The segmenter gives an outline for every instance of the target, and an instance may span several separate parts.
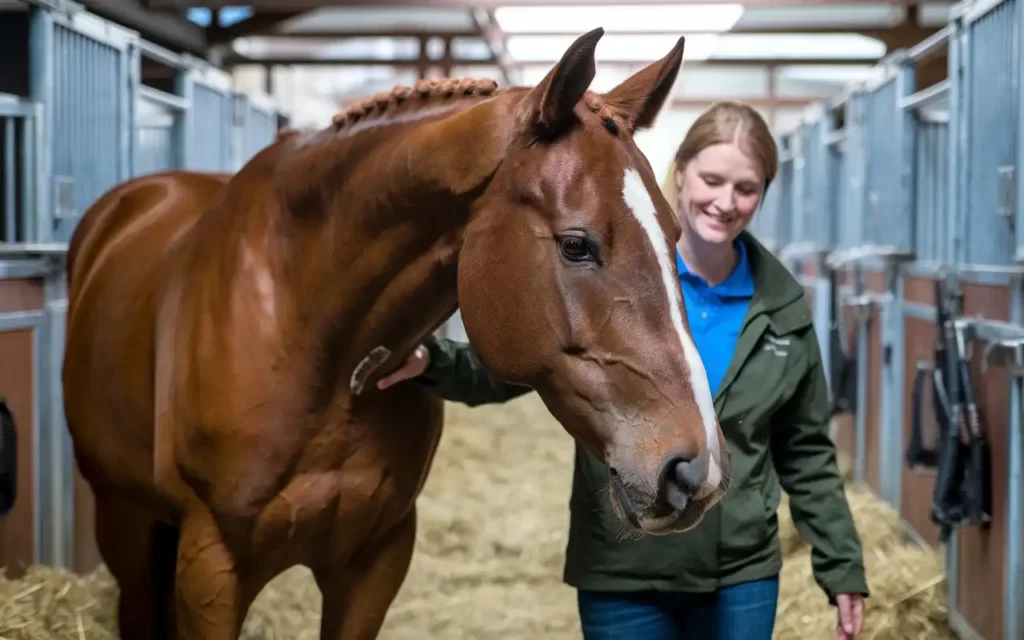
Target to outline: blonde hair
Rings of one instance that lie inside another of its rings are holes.
[[[661,186],[664,195],[673,209],[678,205],[679,189],[676,176],[679,170],[683,169],[705,148],[718,144],[737,143],[749,157],[760,165],[765,193],[778,172],[778,147],[766,122],[756,110],[742,103],[726,101],[714,104],[698,118],[690,128],[675,155]]]

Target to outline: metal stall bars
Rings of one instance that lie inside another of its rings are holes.
[[[235,93],[234,98],[234,165],[236,172],[258,153],[275,140],[277,129],[277,112],[270,98],[256,94]]]
[[[234,113],[234,96],[231,76],[223,70],[214,67],[202,60],[189,56],[182,56],[182,62],[188,71],[182,76],[181,96],[192,106],[185,114],[183,121],[183,135],[186,141],[184,168],[193,170],[217,172],[230,172],[235,170],[233,117]]]
[[[26,244],[0,244],[0,289],[14,288],[22,293],[0,316],[0,351],[14,366],[0,368],[0,380],[6,401],[15,413],[19,429],[18,468],[31,470],[17,488],[18,498],[13,510],[4,516],[5,527],[9,533],[6,540],[0,540],[0,563],[17,573],[22,566],[34,564],[61,564],[65,558],[70,521],[66,517],[69,496],[64,480],[70,478],[62,464],[65,459],[60,427],[62,414],[59,393],[52,384],[59,345],[54,335],[51,308],[53,296],[51,275],[58,269],[44,254],[55,250],[51,247]],[[63,254],[63,247],[56,247],[57,258]]]
[[[765,195],[760,209],[751,221],[750,232],[769,250],[774,252],[780,248],[776,240],[778,219],[782,212],[786,210],[786,199],[782,169],[784,158],[780,158],[780,171]],[[780,155],[785,156],[782,139],[776,138],[776,143],[779,149]]]
[[[822,340],[822,356],[829,387],[832,391],[834,409],[839,410],[852,405],[854,398],[847,397],[849,386],[842,384],[849,361],[849,351],[844,319],[841,310],[842,289],[840,280],[826,264],[827,253],[839,244],[843,229],[851,215],[849,192],[852,183],[850,171],[856,164],[847,160],[848,132],[849,93],[845,93],[826,105],[820,132],[822,150],[821,167],[809,169],[813,172],[812,180],[818,182],[821,201],[828,217],[828,223],[821,238],[823,252],[818,259],[818,278],[816,295],[815,322]]]
[[[65,247],[84,211],[109,189],[130,176],[134,114],[132,49],[139,35],[91,14],[75,3],[61,1],[55,9],[34,5],[29,8],[29,94],[40,110],[39,126],[42,138],[36,157],[39,188],[36,193],[35,246],[14,250],[31,253],[42,281],[44,304],[36,362],[40,377],[37,455],[34,461],[38,495],[48,501],[37,530],[42,546],[39,561],[56,566],[70,566],[75,546],[74,487],[74,459],[64,416],[60,374],[63,355],[68,290],[62,266]]]
[[[934,275],[949,259],[947,250],[951,229],[951,218],[947,192],[949,171],[949,101],[950,83],[947,79],[915,92],[916,82],[915,64],[946,45],[953,30],[947,27],[905,52],[899,61],[897,106],[900,111],[900,206],[911,213],[913,225],[915,262],[907,265],[904,272],[906,276]],[[907,321],[935,322],[935,311],[929,308],[922,311],[919,304],[905,300],[902,277],[893,292],[890,336],[894,341],[886,347],[892,351],[891,379],[887,378],[883,418],[887,423],[899,426],[888,431],[884,450],[889,453],[903,450],[904,380],[909,376],[922,385],[934,375],[930,362],[918,362],[915,372],[905,371]],[[902,508],[902,471],[904,462],[889,455],[885,463],[887,498],[899,512]]]
[[[846,100],[844,150],[841,170],[845,180],[834,192],[847,195],[841,221],[837,225],[839,250],[830,255],[826,263],[830,269],[853,268],[852,292],[842,291],[843,305],[855,308],[856,333],[855,480],[859,483],[878,481],[874,488],[885,501],[893,498],[893,469],[899,472],[899,449],[891,450],[887,445],[901,428],[901,419],[891,417],[898,406],[902,367],[894,355],[901,343],[899,298],[902,294],[901,264],[912,259],[912,221],[901,194],[901,165],[902,125],[896,104],[904,80],[898,73],[898,67],[890,57],[877,66],[877,77],[853,89]],[[881,376],[873,377],[870,370],[874,316],[877,308]],[[870,450],[878,451],[875,479],[868,471]],[[873,390],[878,396],[877,414],[871,415],[868,394]],[[867,271],[883,277],[868,287]]]
[[[832,184],[835,163],[831,156],[833,139],[842,139],[834,134],[838,123],[835,104],[822,102],[811,105],[795,135],[799,136],[798,153],[793,160],[792,192],[793,240],[781,250],[780,259],[795,271],[800,282],[811,294],[813,320],[816,331],[821,338],[821,354],[829,385],[832,381],[831,360],[832,353],[826,338],[830,334],[831,316],[831,292],[829,275],[823,259],[835,243],[835,229],[838,217],[837,203],[828,197]]]
[[[25,243],[35,241],[39,236],[37,195],[42,186],[38,169],[38,151],[42,141],[39,123],[43,114],[40,105],[32,101],[16,96],[0,94],[0,172],[2,176],[0,187],[0,243]]]
[[[780,151],[779,180],[782,188],[784,208],[780,209],[777,224],[778,257],[797,277],[802,274],[803,249],[810,240],[808,230],[811,224],[807,219],[807,209],[805,199],[806,182],[804,172],[806,164],[806,135],[807,121],[806,114],[795,130],[782,136],[783,147]]]
[[[959,3],[952,12],[950,46],[950,179],[947,191],[953,219],[947,251],[963,289],[1007,289],[1009,301],[1005,331],[1017,338],[1024,320],[1024,271],[1021,233],[1016,233],[1022,220],[1019,204],[1024,188],[1016,173],[1024,161],[1021,133],[1024,98],[1021,77],[1021,35],[1024,31],[1024,5],[1018,0],[979,0]],[[994,526],[1003,526],[1004,544],[1001,561],[987,568],[1003,571],[1001,616],[989,609],[998,598],[973,599],[960,583],[971,578],[969,566],[993,551],[979,549],[955,529],[946,548],[946,563],[949,576],[948,608],[950,624],[962,635],[982,632],[992,635],[999,626],[1005,639],[1024,637],[1024,571],[1022,560],[1021,424],[1020,371],[1012,367],[1005,395],[991,389],[981,400],[992,410],[1008,412],[1007,447],[994,446],[995,456],[1006,455],[1006,500],[994,499]],[[1002,315],[1001,307],[989,311],[983,301],[965,296],[968,315]],[[993,487],[998,487],[1005,479],[996,473],[998,457],[993,463]],[[1001,505],[1005,505],[1005,523],[997,523]],[[995,323],[969,318],[972,322],[988,326]],[[999,336],[990,336],[989,344],[1001,342]]]
[[[131,163],[133,177],[184,167],[186,150],[185,120],[190,106],[184,95],[185,89],[187,68],[179,55],[146,41],[139,41],[133,48],[133,70],[136,74],[133,80],[136,112],[135,116]],[[147,60],[160,65],[170,77],[146,78]]]
[[[51,271],[47,262],[29,255],[39,234],[39,193],[43,185],[39,171],[42,142],[42,108],[38,103],[18,96],[0,95],[0,288],[20,292],[0,314],[0,353],[8,366],[0,368],[0,383],[5,401],[13,411],[19,428],[17,467],[30,470],[28,482],[18,482],[16,487],[19,497],[4,518],[8,534],[0,544],[0,562],[17,571],[17,566],[50,561],[60,557],[62,538],[58,535],[61,512],[60,489],[45,461],[59,458],[52,453],[60,444],[53,439],[52,362],[53,336],[47,313],[52,292],[45,279]]]
[[[776,138],[779,154],[779,169],[775,180],[767,192],[761,209],[752,222],[752,232],[768,251],[776,253],[786,245],[789,233],[792,204],[792,181],[794,156],[791,147],[793,134],[783,134]]]
[[[137,41],[137,34],[94,16],[69,3],[58,12],[32,7],[30,43],[31,91],[32,98],[43,105],[43,130],[47,141],[41,160],[43,174],[50,176],[52,188],[43,190],[42,216],[51,218],[41,241],[67,242],[83,212],[106,191],[131,175],[132,122],[135,108],[131,89],[132,47]]]

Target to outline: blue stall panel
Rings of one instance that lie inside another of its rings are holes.
[[[177,111],[167,105],[141,95],[136,104],[136,145],[133,161],[135,175],[143,175],[178,168],[178,155],[175,143],[175,127],[177,120]]]

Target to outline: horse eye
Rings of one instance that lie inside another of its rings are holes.
[[[559,245],[562,255],[567,259],[574,262],[595,261],[596,257],[591,243],[588,239],[578,236],[564,236],[559,239]]]

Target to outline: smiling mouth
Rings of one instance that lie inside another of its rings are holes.
[[[730,224],[736,219],[735,216],[726,216],[718,214],[714,214],[706,211],[702,211],[702,213],[710,218],[715,221],[721,224]]]

